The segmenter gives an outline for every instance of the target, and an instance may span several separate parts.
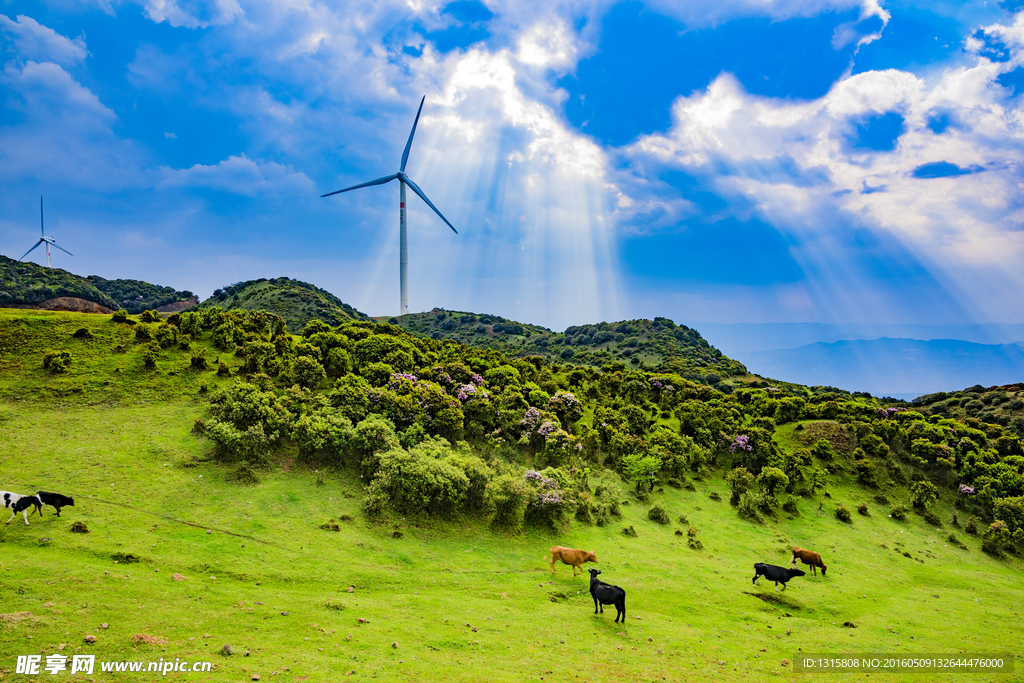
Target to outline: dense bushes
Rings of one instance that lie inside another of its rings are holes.
[[[70,366],[73,357],[69,351],[63,350],[52,350],[44,353],[42,366],[54,374],[58,374],[66,372]]]
[[[658,483],[704,478],[716,467],[731,468],[726,478],[737,513],[756,522],[776,515],[782,498],[796,515],[792,495],[811,495],[825,486],[831,474],[851,473],[863,487],[878,487],[880,476],[902,484],[912,479],[906,500],[924,512],[944,489],[961,484],[959,505],[992,512],[997,504],[1024,496],[1024,456],[1019,455],[1021,441],[998,425],[962,422],[939,415],[883,407],[874,399],[826,391],[796,397],[757,381],[731,395],[668,373],[649,374],[610,363],[601,371],[546,362],[543,358],[512,359],[488,349],[468,349],[449,341],[410,337],[392,325],[362,321],[333,327],[316,320],[306,325],[300,338],[287,335],[276,315],[222,311],[214,307],[173,316],[158,326],[138,324],[137,338],[157,351],[205,338],[240,360],[242,381],[211,396],[211,437],[222,460],[266,460],[281,443],[295,444],[302,462],[341,467],[358,464],[367,492],[367,512],[448,516],[490,510],[494,527],[516,531],[527,524],[558,531],[575,521],[602,525],[615,515],[619,502],[609,487],[589,490],[587,471],[602,472],[603,485],[620,475],[641,499],[653,495]],[[795,426],[796,447],[781,448],[774,438],[779,423],[822,418]],[[1024,522],[1017,503],[1002,503],[1011,536]],[[201,348],[192,353],[198,369],[207,362]]]

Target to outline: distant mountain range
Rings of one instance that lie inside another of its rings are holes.
[[[926,340],[882,338],[871,340],[847,340],[830,343],[818,343],[787,349],[749,352],[737,354],[753,373],[772,378],[807,385],[830,385],[853,391],[865,391],[876,395],[907,399],[935,392],[956,390],[975,385],[992,386],[1021,382],[1024,378],[1024,344],[985,344],[949,339]]]

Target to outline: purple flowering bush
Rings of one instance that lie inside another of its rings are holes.
[[[577,506],[574,487],[564,470],[549,467],[541,471],[527,470],[522,477],[530,490],[525,513],[526,521],[554,532],[564,530],[574,518]]]

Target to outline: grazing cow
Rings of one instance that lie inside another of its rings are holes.
[[[39,508],[40,502],[37,496],[28,496],[2,491],[0,497],[3,501],[4,507],[12,510],[12,516],[7,520],[8,525],[16,516],[17,512],[22,512],[25,524],[29,525],[27,519],[28,509],[34,505]]]
[[[74,498],[66,496],[61,494],[42,491],[38,491],[37,496],[38,500],[43,504],[52,506],[56,508],[56,515],[60,518],[60,509],[65,506],[74,506]],[[41,517],[41,507],[37,506]]]
[[[823,562],[819,553],[797,547],[793,549],[792,565],[795,567],[798,559],[806,565],[810,565],[813,576],[816,576],[816,568],[820,568],[823,577],[825,576],[827,567]]]
[[[595,608],[595,614],[603,613],[603,604],[615,605],[617,612],[615,622],[625,623],[625,591],[620,587],[604,583],[596,578],[602,571],[595,569],[589,569],[590,577],[590,592],[594,600]]]
[[[553,574],[555,571],[555,561],[560,560],[563,564],[573,565],[573,577],[577,575],[576,571],[578,567],[582,571],[582,564],[586,562],[598,562],[595,552],[575,549],[559,546],[554,546],[549,550],[549,554],[545,556],[546,560],[550,555],[550,566]]]
[[[755,575],[752,582],[756,586],[756,579],[763,575],[767,580],[771,580],[775,582],[775,590],[778,591],[778,585],[781,581],[783,585],[783,592],[786,588],[787,583],[792,577],[804,576],[805,572],[801,570],[781,567],[764,563],[754,563]]]

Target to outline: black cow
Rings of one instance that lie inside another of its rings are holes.
[[[56,508],[56,515],[60,518],[60,509],[65,506],[74,506],[74,498],[66,496],[61,494],[42,491],[36,493],[40,502],[45,505],[50,505]],[[37,506],[40,516],[42,516],[41,507]]]
[[[756,579],[763,575],[767,580],[771,580],[775,582],[775,590],[778,591],[778,584],[781,582],[785,591],[786,585],[791,578],[805,575],[804,571],[797,569],[793,569],[762,563],[754,563],[755,575],[752,582],[756,586]]]
[[[603,613],[603,604],[615,605],[617,612],[615,622],[625,622],[625,601],[626,593],[622,588],[605,583],[596,578],[602,571],[595,569],[588,569],[591,576],[590,585],[590,592],[594,600],[595,608],[595,614]]]

